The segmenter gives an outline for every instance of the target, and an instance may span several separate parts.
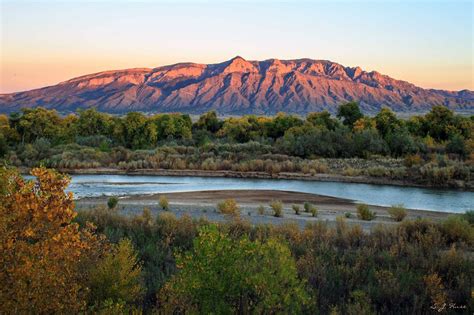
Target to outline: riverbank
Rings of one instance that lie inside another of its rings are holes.
[[[357,218],[356,203],[352,200],[314,194],[285,191],[265,190],[216,190],[214,191],[203,191],[168,193],[164,194],[170,202],[170,211],[178,217],[188,215],[196,219],[202,218],[217,222],[232,220],[230,217],[219,213],[216,206],[218,202],[231,198],[236,200],[240,209],[240,218],[244,218],[252,224],[269,224],[276,225],[294,223],[302,228],[308,223],[320,221],[326,222],[330,225],[335,225],[337,217],[344,216],[349,225],[361,225],[364,231],[370,231],[376,224],[385,224],[389,225],[398,224],[390,216],[387,211],[389,207],[375,206],[370,206],[370,210],[377,212],[377,217],[371,221],[364,221]],[[145,207],[157,214],[164,212],[159,206],[158,202],[160,194],[152,195],[132,195],[120,197],[118,211],[123,214],[129,215],[140,214]],[[407,219],[423,218],[435,221],[440,221],[447,217],[450,213],[411,209],[407,209]],[[85,210],[101,206],[105,206],[108,198],[104,197],[84,198],[76,201],[77,210]],[[273,200],[281,200],[284,206],[284,214],[282,218],[275,218],[269,204]],[[318,208],[318,214],[315,218],[309,213],[305,213],[303,207],[304,202],[309,202]],[[291,207],[298,204],[301,209],[301,214],[297,216]],[[265,210],[263,214],[259,212],[259,206],[264,206]]]
[[[336,182],[355,183],[381,185],[402,186],[425,188],[443,188],[438,186],[418,184],[410,181],[389,179],[385,177],[353,176],[337,174],[323,173],[314,174],[286,172],[274,173],[249,171],[245,172],[222,170],[196,170],[186,169],[182,170],[160,169],[143,169],[129,170],[114,168],[98,168],[68,169],[60,168],[59,171],[65,173],[73,175],[143,175],[166,176],[213,177],[245,178],[258,179],[277,179],[300,180],[328,182]],[[474,191],[473,187],[445,187],[445,188],[469,191]],[[25,174],[29,172],[29,168],[21,168],[21,172]]]

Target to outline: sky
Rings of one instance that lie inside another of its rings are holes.
[[[416,0],[326,1],[272,1],[268,0],[220,1],[175,1],[75,0],[70,1],[48,0],[27,1],[23,0],[0,0],[0,93],[8,93],[53,85],[77,76],[101,71],[129,68],[154,67],[181,62],[218,63],[238,55],[248,60],[312,58],[330,60],[346,66],[358,66],[367,71],[375,70],[397,79],[408,81],[422,87],[451,90],[474,89],[473,14],[474,1],[453,0],[439,1]]]

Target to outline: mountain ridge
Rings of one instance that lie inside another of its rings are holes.
[[[85,75],[61,82],[55,85],[27,91],[0,95],[0,112],[18,111],[21,107],[32,107],[41,106],[66,112],[84,108],[95,107],[104,112],[123,113],[128,111],[201,113],[210,110],[215,110],[222,114],[273,114],[280,111],[291,113],[303,114],[313,111],[328,110],[335,113],[338,104],[350,101],[358,101],[364,111],[369,113],[378,111],[383,106],[388,107],[397,112],[419,112],[428,110],[435,105],[444,105],[456,110],[474,112],[474,92],[469,90],[451,91],[420,88],[409,82],[394,79],[375,71],[368,72],[358,67],[347,67],[335,62],[305,58],[289,60],[269,59],[262,61],[249,61],[237,56],[229,60],[216,64],[180,63],[152,68],[136,68],[104,71]]]

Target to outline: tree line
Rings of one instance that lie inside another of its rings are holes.
[[[428,146],[440,145],[449,153],[458,154],[465,158],[470,152],[474,116],[468,117],[461,116],[442,106],[434,106],[427,115],[412,116],[408,119],[400,119],[389,108],[384,108],[373,117],[364,116],[356,102],[340,105],[335,118],[326,111],[308,114],[305,118],[280,113],[273,117],[249,115],[224,119],[219,119],[214,111],[202,114],[194,124],[188,114],[160,114],[148,116],[138,112],[131,112],[123,116],[115,116],[99,112],[92,108],[62,117],[56,111],[42,108],[25,108],[19,113],[14,113],[9,116],[0,115],[0,133],[1,153],[5,155],[8,149],[44,141],[53,146],[63,144],[74,143],[105,148],[112,146],[120,146],[134,150],[155,148],[163,143],[172,142],[200,146],[211,141],[218,141],[234,143],[243,143],[251,141],[274,144],[283,152],[304,157],[312,156],[337,157],[365,156],[369,154],[384,154],[394,156],[426,151]]]
[[[141,169],[177,169],[253,171],[277,174],[281,172],[314,173],[335,173],[345,175],[362,175],[412,181],[419,184],[460,187],[471,186],[473,167],[473,117],[460,116],[443,106],[435,106],[428,113],[403,119],[399,118],[390,109],[384,108],[373,117],[364,116],[356,102],[340,105],[335,116],[326,111],[311,113],[304,117],[280,113],[272,117],[249,115],[239,117],[219,118],[215,112],[209,112],[197,117],[194,122],[189,115],[174,113],[147,116],[134,111],[120,117],[99,112],[94,109],[81,110],[74,114],[62,116],[55,111],[42,108],[26,109],[8,116],[0,115],[0,156],[11,165],[32,167],[41,165],[62,169],[73,169],[106,167],[130,170]],[[404,159],[403,164],[392,159]],[[360,159],[356,163],[350,159]]]

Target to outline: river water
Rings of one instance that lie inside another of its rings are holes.
[[[73,175],[68,191],[72,191],[76,198],[104,196],[121,196],[125,195],[212,190],[282,190],[317,194],[343,198],[374,205],[388,206],[403,203],[407,208],[461,213],[474,208],[474,192],[451,190],[397,186],[334,182],[325,182],[298,180],[255,179],[208,177],[145,176],[125,175]]]

